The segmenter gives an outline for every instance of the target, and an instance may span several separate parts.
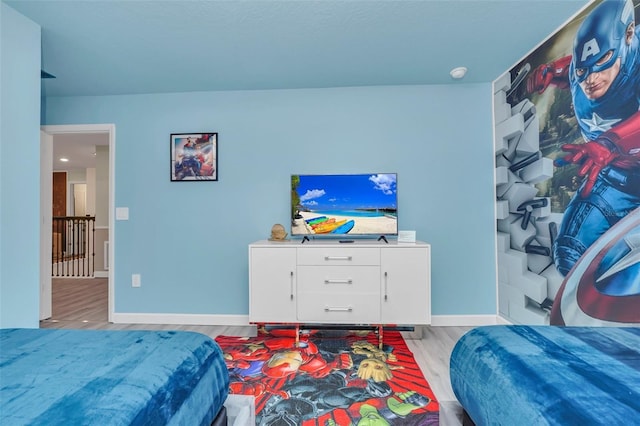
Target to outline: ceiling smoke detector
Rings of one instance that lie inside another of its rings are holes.
[[[466,75],[467,69],[466,67],[457,67],[453,69],[450,72],[451,77],[455,79],[461,79]]]

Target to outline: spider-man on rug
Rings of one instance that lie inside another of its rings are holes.
[[[384,346],[379,348],[377,335],[369,331],[304,330],[297,346],[294,330],[270,330],[259,329],[257,337],[248,338],[219,336],[216,340],[223,349],[231,380],[230,393],[255,396],[256,423],[260,425],[317,425],[321,426],[378,425],[439,425],[439,406],[431,389],[399,332],[390,330],[384,334]]]

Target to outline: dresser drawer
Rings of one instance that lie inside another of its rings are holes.
[[[360,247],[356,248],[322,247],[306,247],[297,249],[297,265],[380,265],[380,249],[376,248],[364,248]]]
[[[315,293],[343,295],[350,294],[375,293],[379,298],[380,290],[380,268],[377,266],[297,266],[298,278],[297,289],[298,293]]]
[[[363,294],[339,296],[335,294],[321,293],[305,293],[299,295],[297,309],[299,321],[304,322],[333,323],[380,323],[380,299],[379,294]]]

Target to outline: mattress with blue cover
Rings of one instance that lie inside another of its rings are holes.
[[[0,337],[0,425],[209,425],[222,408],[229,390],[229,377],[220,347],[214,340],[200,333],[181,331],[126,331],[104,330],[22,329],[1,329]]]
[[[498,326],[481,327],[470,330],[456,344],[450,357],[450,370],[451,384],[455,395],[475,425],[626,425],[640,423],[640,328],[610,327]]]

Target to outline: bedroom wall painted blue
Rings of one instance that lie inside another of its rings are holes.
[[[432,310],[435,315],[496,314],[491,84],[381,87],[299,90],[215,92],[96,97],[46,98],[46,124],[114,123],[116,127],[116,172],[115,205],[130,209],[130,220],[115,222],[115,311],[121,313],[248,314],[247,244],[268,237],[272,223],[288,224],[290,173],[398,172],[400,229],[415,229],[418,239],[432,243]],[[219,132],[219,182],[169,182],[169,135],[173,132]],[[142,288],[131,288],[131,273],[142,274]]]
[[[418,237],[433,244],[433,314],[495,314],[495,269],[493,236],[491,102],[490,85],[479,85],[400,87],[256,92],[226,92],[91,98],[46,98],[47,124],[115,123],[117,127],[117,173],[116,205],[131,207],[132,220],[116,224],[117,243],[116,312],[245,314],[247,310],[246,243],[267,237],[272,222],[287,222],[288,177],[291,172],[362,172],[372,170],[395,170],[400,174],[401,229],[417,229]],[[28,71],[2,87],[2,148],[0,152],[2,247],[0,282],[3,326],[37,326],[38,298],[38,177],[20,165],[25,155],[38,159],[39,75],[39,28],[3,4],[2,44],[2,79],[17,69]],[[212,130],[220,132],[220,181],[215,183],[170,183],[168,177],[168,135],[171,131]],[[8,37],[10,28],[33,29],[29,44]],[[133,290],[129,285],[132,272],[143,274],[143,288]],[[30,208],[18,213],[7,208],[18,202]],[[29,140],[17,150],[5,141]],[[20,86],[22,90],[16,100],[11,96]],[[343,157],[325,154],[342,150]],[[20,239],[14,238],[15,229],[21,228]],[[17,248],[23,251],[17,260]]]
[[[39,194],[40,178],[38,173],[40,153],[39,131],[40,105],[40,27],[1,2],[0,9],[0,124],[0,328],[15,327],[37,327],[39,314],[39,218],[40,198]]]

